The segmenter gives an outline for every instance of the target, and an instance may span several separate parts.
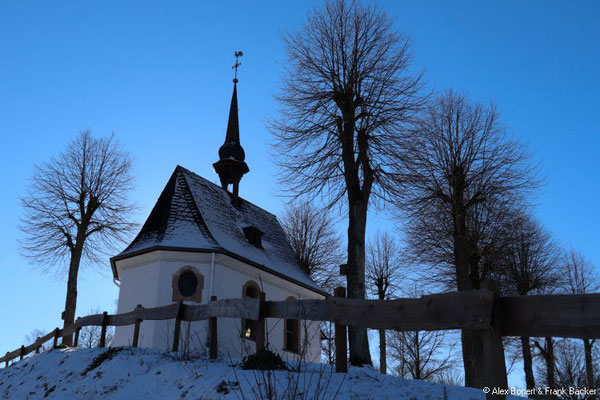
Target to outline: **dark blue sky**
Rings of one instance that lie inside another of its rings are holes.
[[[115,131],[118,140],[135,156],[137,185],[134,197],[142,207],[138,219],[142,223],[177,163],[215,181],[212,165],[224,135],[231,91],[233,51],[244,50],[239,87],[241,137],[251,171],[241,183],[241,195],[277,214],[284,200],[274,197],[276,187],[265,120],[276,115],[275,95],[280,81],[283,50],[280,33],[300,26],[310,6],[321,2],[202,2],[190,1],[168,2],[139,1],[35,2],[5,1],[0,4],[0,177],[3,187],[0,202],[0,268],[1,276],[0,319],[13,328],[0,330],[1,352],[20,345],[25,335],[34,328],[49,330],[58,325],[64,301],[64,281],[35,271],[18,253],[16,224],[21,213],[17,197],[23,193],[33,165],[59,152],[78,131],[88,128],[101,136]],[[576,247],[600,265],[599,234],[600,132],[598,121],[600,82],[600,3],[596,1],[451,1],[382,1],[381,4],[396,21],[396,28],[412,35],[415,70],[424,70],[428,85],[437,91],[453,87],[480,101],[495,100],[509,129],[527,145],[546,182],[536,199],[536,214],[563,245]],[[103,275],[93,271],[82,274],[78,314],[86,314],[92,306],[114,311],[117,291],[111,282],[108,263]],[[378,225],[385,215],[371,215],[370,226]]]

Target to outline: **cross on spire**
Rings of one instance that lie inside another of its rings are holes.
[[[235,72],[233,81],[235,85],[238,81],[237,77],[238,69],[242,64],[239,60],[243,55],[243,52],[241,51],[236,51],[234,54],[235,59],[235,63],[232,67],[232,70],[233,68]]]

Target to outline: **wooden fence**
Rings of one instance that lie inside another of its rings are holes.
[[[10,361],[38,351],[44,343],[52,339],[55,347],[59,338],[74,335],[73,344],[77,347],[80,329],[85,326],[101,326],[100,348],[106,345],[106,326],[134,325],[132,345],[137,347],[141,322],[149,320],[175,320],[172,351],[178,351],[181,326],[182,321],[209,320],[209,354],[211,359],[217,358],[217,318],[241,318],[256,321],[256,351],[263,349],[265,344],[265,318],[335,322],[336,372],[347,372],[347,326],[401,331],[466,329],[482,331],[483,337],[485,368],[483,374],[487,387],[507,388],[507,383],[502,336],[510,336],[590,338],[600,338],[600,294],[574,295],[546,295],[511,297],[499,297],[495,283],[487,281],[480,290],[447,293],[424,296],[418,299],[376,300],[345,299],[345,288],[337,288],[333,296],[324,300],[266,301],[264,292],[259,299],[228,299],[219,301],[213,296],[208,304],[188,305],[181,302],[154,308],[144,308],[139,305],[134,311],[116,315],[102,314],[92,315],[77,319],[74,325],[63,329],[58,328],[29,345],[7,353],[0,360],[8,366]],[[500,396],[487,395],[491,398],[504,398]]]

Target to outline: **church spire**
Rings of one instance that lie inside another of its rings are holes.
[[[220,178],[222,187],[227,190],[229,184],[233,184],[233,202],[237,202],[239,187],[239,182],[244,174],[248,172],[249,168],[245,162],[245,153],[240,143],[239,130],[237,90],[237,72],[240,65],[239,59],[243,54],[240,50],[235,53],[236,61],[233,67],[235,73],[233,81],[234,85],[230,108],[225,141],[223,145],[219,148],[219,160],[212,165]]]
[[[225,143],[240,143],[239,134],[238,106],[237,95],[237,79],[234,79],[234,85],[232,97],[230,107],[228,123],[226,132],[226,136]]]

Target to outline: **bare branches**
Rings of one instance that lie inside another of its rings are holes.
[[[389,337],[390,355],[397,363],[394,373],[399,376],[406,378],[431,381],[449,371],[452,367],[452,352],[446,347],[445,332],[441,331],[406,331],[404,332],[390,332]]]
[[[405,183],[401,207],[413,214],[438,203],[454,206],[460,205],[468,209],[480,203],[487,203],[506,195],[522,197],[525,191],[536,186],[537,182],[533,178],[533,168],[527,164],[527,154],[523,152],[522,146],[512,140],[499,120],[499,115],[495,106],[469,102],[464,96],[449,91],[437,99],[428,109],[423,118],[419,119],[415,129],[415,133],[405,145],[409,150],[409,156],[402,166],[406,172],[399,171]]]
[[[338,267],[343,259],[340,242],[335,230],[333,222],[326,211],[318,209],[308,202],[291,203],[285,210],[281,222],[296,259],[303,270],[319,284],[330,292],[337,285]]]
[[[562,276],[563,278],[561,284],[564,291],[568,293],[577,294],[582,294],[598,292],[600,289],[600,280],[591,261],[588,259],[581,253],[572,248],[564,254],[564,272]]]
[[[400,156],[399,146],[401,133],[407,130],[406,124],[423,103],[423,97],[419,96],[421,76],[408,74],[407,70],[411,59],[408,39],[392,30],[389,18],[378,7],[340,0],[327,1],[323,9],[314,11],[300,32],[289,34],[285,37],[288,54],[285,81],[278,99],[282,107],[282,117],[271,124],[271,130],[276,138],[275,148],[282,171],[281,179],[294,195],[321,195],[332,204],[337,203],[348,190],[360,193],[368,202],[372,190],[377,197],[383,198],[394,189],[391,167]]]
[[[511,295],[525,295],[533,293],[551,292],[559,278],[558,266],[560,258],[560,253],[551,236],[540,224],[527,214],[521,212],[517,214],[510,225],[511,229],[506,231],[509,237],[502,255],[500,275],[503,281],[503,289]]]
[[[23,254],[47,271],[59,264],[64,265],[68,262],[72,253],[79,247],[86,262],[93,264],[99,262],[99,254],[106,254],[114,249],[116,244],[124,242],[128,234],[136,227],[126,219],[134,208],[128,200],[128,193],[132,186],[131,167],[131,160],[128,154],[122,152],[112,137],[97,139],[93,138],[89,131],[84,131],[69,146],[65,152],[47,162],[35,167],[30,183],[28,193],[20,200],[25,211],[20,227],[23,234],[21,245]]]
[[[377,232],[373,240],[369,242],[367,249],[366,264],[366,278],[369,291],[379,299],[390,299],[396,289],[398,289],[398,281],[400,278],[400,254],[398,246],[393,237],[387,232],[382,233]]]

